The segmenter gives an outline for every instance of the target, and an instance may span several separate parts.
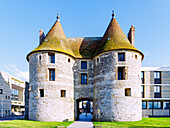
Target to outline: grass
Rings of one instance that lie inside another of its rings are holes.
[[[57,126],[66,126],[66,127],[72,123],[73,123],[73,121],[63,122],[42,122],[38,121],[22,120],[11,120],[13,121],[1,122],[0,123],[0,128],[57,128]]]
[[[93,122],[94,126],[102,126],[102,128],[116,128],[120,127],[127,128],[144,128],[148,127],[146,128],[152,127],[150,128],[157,127],[170,127],[170,118],[144,118],[140,121],[132,122]]]

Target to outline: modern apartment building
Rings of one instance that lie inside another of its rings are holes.
[[[21,115],[25,110],[24,92],[25,90],[25,82],[14,77],[8,74],[1,71],[0,72],[0,117],[4,117],[12,115]]]
[[[170,116],[170,67],[142,67],[141,70],[141,87],[142,105],[142,116]]]

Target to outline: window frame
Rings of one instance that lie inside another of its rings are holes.
[[[126,67],[124,66],[119,66],[121,67],[117,67],[117,80],[127,80],[127,78]]]
[[[118,52],[118,62],[124,62],[126,60],[125,57],[125,52]],[[122,57],[122,55],[123,55],[123,56]]]
[[[62,89],[60,91],[60,97],[65,98],[66,98],[66,90]],[[64,92],[64,96],[63,94]]]
[[[55,68],[49,68],[48,71],[49,69],[48,73],[49,71],[49,81],[55,81],[56,80],[55,76],[56,78],[56,73]],[[54,74],[53,75],[53,73],[54,73]]]
[[[54,65],[55,61],[55,53],[48,53],[49,61],[49,63],[53,63]]]
[[[154,71],[154,84],[161,84],[161,71]]]
[[[162,109],[163,107],[162,101],[149,101],[148,106],[149,109]],[[156,102],[157,104],[160,103],[160,107],[155,107]],[[150,103],[152,103],[151,107],[150,108]]]
[[[44,89],[39,89],[39,97],[44,97],[45,96],[45,92]]]
[[[163,104],[163,109],[170,109],[170,101],[164,101]],[[168,107],[165,107],[165,103],[168,103]]]
[[[142,101],[142,109],[147,109],[147,101]],[[146,106],[144,107],[143,108],[143,103],[146,103]]]
[[[88,77],[87,73],[81,73],[81,77],[80,75],[81,79],[81,80],[80,83],[84,85],[88,83],[88,78],[87,77]],[[83,75],[87,76],[86,77],[87,78],[83,80],[82,79],[83,79]],[[85,80],[85,82],[83,81]]]
[[[145,88],[144,90],[145,86],[143,85],[141,85],[141,98],[145,98],[145,94],[144,96],[145,92]]]
[[[155,85],[154,88],[154,98],[161,98],[161,86],[157,85]]]
[[[87,61],[81,61],[81,69],[87,69]]]
[[[131,95],[131,88],[125,88],[125,97],[130,97]]]

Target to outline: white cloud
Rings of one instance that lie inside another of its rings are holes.
[[[19,70],[15,64],[9,64],[8,66],[4,66],[4,68],[7,70],[5,71],[9,73],[9,75],[11,75],[24,81],[29,81],[29,72],[27,71],[23,71]]]

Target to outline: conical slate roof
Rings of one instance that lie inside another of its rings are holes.
[[[46,36],[43,40],[41,44],[30,53],[29,53],[27,57],[32,53],[34,52],[43,51],[55,51],[65,53],[74,57],[74,53],[72,51],[69,43],[68,42],[63,30],[59,20],[58,18],[57,20]]]
[[[94,54],[94,56],[95,56],[108,51],[119,50],[134,50],[140,52],[143,57],[143,54],[130,43],[128,39],[125,35],[118,23],[116,19],[113,17],[111,20],[111,21],[101,41],[99,45]]]

